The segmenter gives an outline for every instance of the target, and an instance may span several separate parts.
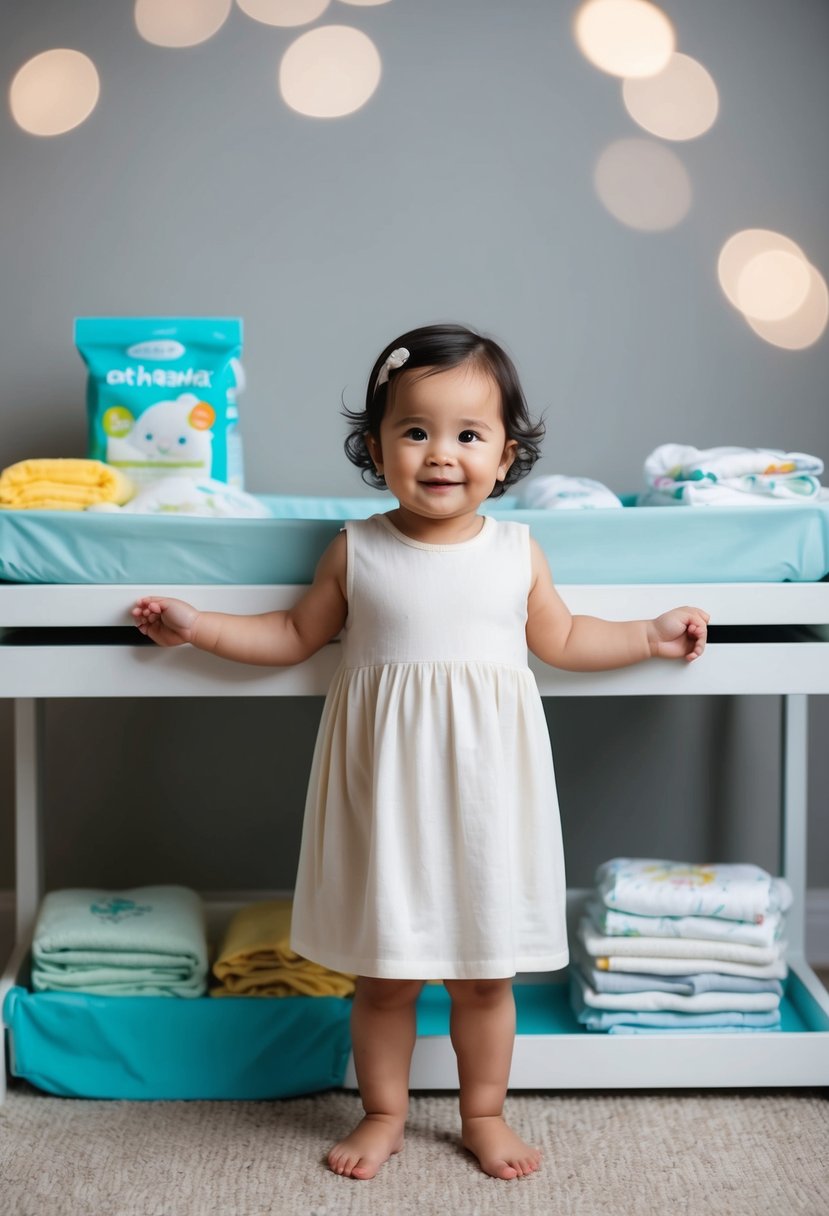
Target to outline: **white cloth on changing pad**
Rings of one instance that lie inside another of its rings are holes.
[[[602,483],[585,477],[553,474],[534,477],[525,484],[519,494],[520,505],[525,509],[581,509],[622,508],[623,504],[618,496]]]
[[[785,880],[773,877],[758,866],[751,864],[698,864],[652,859],[613,858],[599,866],[595,876],[596,888],[603,902],[612,909],[648,916],[688,916],[699,915],[761,923],[768,914],[788,910],[792,901],[792,892]]]
[[[240,489],[211,478],[195,478],[184,475],[166,475],[149,483],[121,508],[111,503],[101,504],[88,510],[148,515],[185,516],[216,518],[269,518],[272,513],[260,500]]]
[[[716,482],[751,475],[779,476],[794,474],[820,475],[824,469],[824,463],[819,457],[799,452],[790,452],[774,449],[723,446],[700,450],[690,445],[676,444],[664,444],[655,449],[645,461],[646,478],[652,485],[652,478],[666,475],[683,480],[710,480]]]
[[[709,916],[646,916],[612,909],[597,900],[591,900],[587,906],[588,915],[598,931],[607,936],[678,938],[690,938],[708,940],[726,940],[748,945],[771,946],[782,936],[785,921],[781,912],[773,912],[766,916],[761,924]]]
[[[719,447],[703,450],[684,444],[665,444],[656,448],[645,460],[644,477],[650,491],[637,497],[637,505],[667,505],[778,504],[782,502],[816,499],[826,497],[818,478],[825,468],[820,458],[804,453],[761,448]]]

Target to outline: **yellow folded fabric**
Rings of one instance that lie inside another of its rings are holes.
[[[9,509],[80,510],[99,503],[111,503],[122,505],[135,495],[135,487],[121,471],[100,461],[75,458],[40,458],[22,461],[7,467],[0,475],[0,508]]]
[[[350,996],[355,988],[355,977],[332,971],[295,953],[289,944],[292,902],[288,900],[259,901],[242,909],[233,916],[220,946],[217,959],[211,970],[223,986],[210,990],[209,996]]]

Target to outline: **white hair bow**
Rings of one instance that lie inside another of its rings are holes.
[[[392,351],[383,364],[378,374],[375,386],[375,390],[388,381],[390,370],[394,370],[400,368],[410,356],[409,350],[403,347],[399,347]]]

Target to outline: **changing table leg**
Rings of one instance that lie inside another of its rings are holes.
[[[780,842],[781,873],[792,889],[794,903],[786,915],[786,933],[789,957],[803,957],[805,953],[805,915],[807,848],[808,721],[808,700],[806,694],[785,694],[782,699],[782,738]]]
[[[42,699],[20,698],[15,700],[14,753],[15,760],[16,898],[15,946],[0,980],[0,1014],[8,991],[13,985],[32,938],[36,916],[43,895],[44,879],[42,841],[43,746],[45,733],[45,703]],[[0,1019],[0,1037],[3,1049],[0,1053],[0,1102],[4,1101],[6,1093],[7,1054],[9,1047],[9,1037]]]
[[[20,698],[15,701],[16,855],[16,944],[31,938],[38,909],[43,895],[44,873],[42,833],[43,750],[45,734],[45,701],[41,699]]]

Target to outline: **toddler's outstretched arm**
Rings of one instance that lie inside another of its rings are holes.
[[[271,666],[288,666],[304,661],[339,633],[346,619],[347,605],[345,590],[346,536],[340,532],[320,559],[312,585],[292,609],[249,616],[200,611],[185,601],[154,596],[143,596],[130,611],[139,630],[159,645],[170,646],[188,643],[221,657],[248,663]]]
[[[556,667],[574,671],[606,670],[631,665],[650,657],[679,658],[692,661],[702,654],[706,644],[709,615],[701,609],[689,606],[678,607],[652,620],[608,621],[601,618],[571,614],[556,590],[544,555],[537,543],[532,540],[533,578],[528,604],[527,637],[529,649],[542,660]]]

